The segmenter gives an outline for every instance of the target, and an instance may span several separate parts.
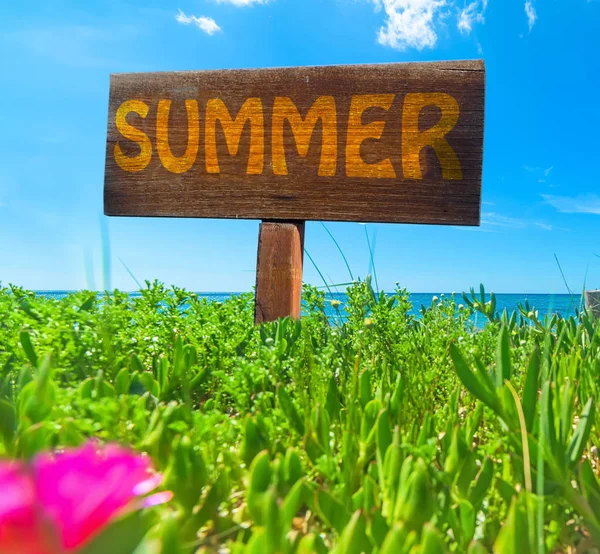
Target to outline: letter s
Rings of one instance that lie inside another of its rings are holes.
[[[117,129],[123,137],[138,144],[140,148],[140,153],[134,157],[125,156],[118,141],[114,149],[114,157],[116,162],[122,170],[129,172],[137,172],[141,171],[147,167],[152,157],[152,145],[150,140],[144,132],[132,126],[126,121],[126,117],[129,113],[134,112],[138,114],[143,118],[147,116],[149,109],[147,104],[138,100],[129,100],[122,103],[117,110],[115,121]]]

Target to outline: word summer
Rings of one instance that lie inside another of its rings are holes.
[[[199,114],[198,100],[185,100],[187,119],[170,116],[172,100],[159,99],[154,114],[147,103],[133,99],[123,102],[116,111],[115,123],[119,136],[114,147],[114,158],[117,165],[126,172],[140,172],[149,166],[155,151],[164,169],[171,173],[180,174],[191,170],[199,157],[201,130],[204,138],[204,163],[206,174],[217,174],[221,172],[219,152],[223,158],[225,145],[230,156],[237,156],[243,138],[250,143],[243,149],[248,152],[247,175],[261,175],[265,169],[265,143],[270,140],[271,168],[274,175],[289,175],[285,149],[294,147],[300,157],[307,157],[316,129],[320,128],[320,156],[315,160],[320,177],[334,176],[341,170],[349,177],[396,178],[396,170],[390,158],[399,147],[401,152],[402,174],[405,179],[423,180],[420,159],[423,149],[431,147],[439,159],[443,180],[462,180],[462,168],[456,153],[447,140],[447,135],[457,124],[460,112],[457,100],[447,93],[409,93],[404,96],[398,128],[402,136],[398,139],[382,118],[365,123],[364,113],[373,108],[384,112],[390,110],[396,94],[367,94],[351,96],[347,113],[338,113],[334,96],[319,96],[302,116],[296,104],[288,97],[277,97],[273,100],[270,125],[266,133],[263,104],[260,98],[248,98],[234,116],[220,98],[208,99],[202,119]],[[439,115],[434,124],[425,129],[420,128],[421,111],[428,107],[436,108]],[[378,160],[364,159],[362,149],[367,141],[372,150],[374,142],[381,154]],[[346,124],[344,149],[339,148],[338,133],[341,119]],[[137,114],[145,125],[134,125],[127,121],[132,113]],[[174,145],[182,152],[179,156],[172,153]],[[291,131],[293,141],[285,140]],[[121,137],[130,142],[127,146]],[[142,129],[152,127],[147,133]],[[139,148],[131,148],[135,142]]]

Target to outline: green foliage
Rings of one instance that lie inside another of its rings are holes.
[[[27,458],[44,449],[79,445],[91,436],[128,445],[151,456],[175,499],[146,513],[143,518],[125,518],[89,544],[88,552],[102,551],[114,535],[128,553],[137,544],[136,554],[248,553],[280,554],[404,554],[537,552],[593,551],[600,542],[600,430],[596,408],[600,392],[600,332],[590,314],[582,313],[578,318],[544,317],[526,304],[512,314],[497,314],[494,297],[472,291],[460,306],[454,296],[438,300],[414,318],[406,290],[376,294],[368,278],[349,287],[344,320],[338,303],[333,321],[325,314],[326,294],[306,286],[302,323],[286,320],[254,327],[252,295],[242,295],[217,304],[182,290],[150,282],[135,298],[118,291],[97,298],[92,292],[77,292],[60,301],[44,299],[16,287],[0,290],[0,456]],[[481,329],[472,323],[476,315],[484,315],[487,324]]]

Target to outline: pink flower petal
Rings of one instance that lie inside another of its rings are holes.
[[[136,507],[131,500],[157,487],[161,480],[152,473],[151,461],[145,456],[139,455],[115,445],[100,447],[93,441],[80,448],[53,455],[41,455],[34,462],[37,488],[37,497],[40,504],[59,530],[63,546],[68,552],[77,549],[100,531],[115,518]]]
[[[159,487],[163,480],[163,476],[160,474],[155,474],[145,481],[139,483],[134,487],[133,492],[136,496],[140,496],[145,495]]]
[[[60,554],[57,541],[53,531],[44,520],[36,504],[34,482],[27,469],[17,463],[0,461],[0,552],[8,554]]]
[[[35,490],[32,479],[27,474],[21,465],[14,462],[10,462],[0,461],[0,523],[7,520],[17,519],[30,513],[34,507],[35,501]]]
[[[170,491],[165,491],[146,497],[143,501],[143,507],[147,507],[146,508],[155,506],[169,502],[173,497],[173,493]]]

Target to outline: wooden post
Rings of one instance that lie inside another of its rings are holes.
[[[596,290],[592,291],[585,291],[585,300],[586,308],[592,312],[596,316],[594,317],[600,318],[600,290]]]
[[[255,323],[257,324],[288,316],[299,319],[300,315],[305,221],[290,221],[280,222],[262,221],[260,225],[258,245],[255,310]]]

